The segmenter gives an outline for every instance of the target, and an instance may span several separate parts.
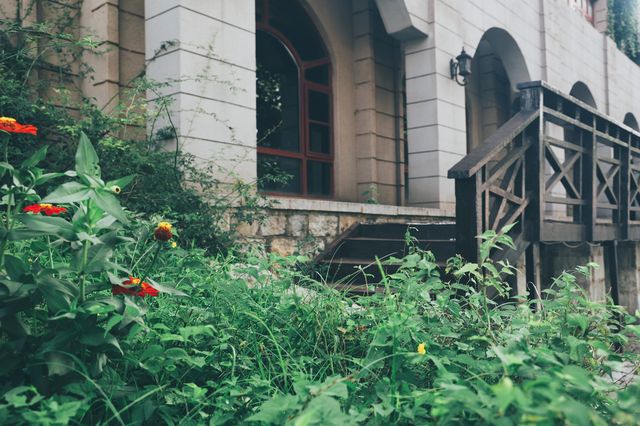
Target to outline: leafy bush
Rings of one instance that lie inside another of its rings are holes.
[[[221,184],[214,176],[230,174],[217,169],[215,164],[196,164],[195,158],[178,150],[165,151],[166,143],[178,139],[174,128],[155,129],[152,136],[146,136],[146,123],[155,123],[170,110],[170,98],[160,96],[154,100],[155,109],[148,105],[146,93],[159,90],[163,85],[146,79],[143,72],[118,94],[120,101],[107,112],[96,106],[92,99],[85,99],[76,87],[81,85],[73,73],[79,73],[79,78],[90,80],[94,72],[81,62],[84,54],[100,55],[103,50],[99,41],[90,38],[76,39],[73,16],[62,13],[58,20],[31,24],[27,14],[34,13],[33,2],[25,15],[14,21],[0,19],[0,73],[2,80],[0,87],[0,115],[14,116],[23,122],[33,123],[40,130],[38,139],[23,139],[11,146],[10,157],[13,164],[19,164],[43,146],[48,146],[47,166],[54,170],[65,170],[73,167],[77,141],[81,133],[97,143],[95,148],[102,161],[104,178],[108,180],[131,174],[135,178],[119,199],[131,211],[163,216],[173,221],[181,228],[180,243],[205,248],[211,254],[226,251],[232,243],[236,224],[243,221],[262,221],[269,203],[255,191],[256,182],[244,182],[238,179],[233,187],[220,190]],[[58,183],[54,180],[45,184],[44,191]]]
[[[492,263],[487,256],[493,246],[511,243],[508,238],[494,233],[483,235],[482,260],[478,265],[451,258],[446,269],[451,278],[444,281],[431,253],[415,251],[403,259],[398,273],[383,277],[384,293],[353,300],[297,273],[296,263],[304,259],[255,256],[242,261],[231,256],[214,258],[197,249],[170,248],[165,237],[139,218],[130,219],[118,206],[114,193],[123,182],[102,182],[91,145],[83,137],[77,157],[76,180],[64,184],[43,200],[65,202],[71,217],[23,215],[2,236],[8,250],[0,283],[0,327],[3,358],[0,385],[0,421],[4,424],[291,424],[301,425],[396,424],[633,424],[640,415],[640,384],[612,378],[616,372],[639,367],[638,354],[619,351],[640,329],[620,307],[589,301],[572,274],[563,274],[545,292],[545,300],[496,302],[491,296],[509,293],[503,278],[513,272],[508,265]],[[143,290],[121,284],[130,271],[166,294],[142,300],[134,295],[113,295]],[[20,210],[16,200],[39,201],[31,187],[6,186],[2,205],[10,212]],[[5,173],[47,179],[52,177],[35,168],[42,153],[22,168],[4,167]],[[158,283],[175,283],[176,290]]]

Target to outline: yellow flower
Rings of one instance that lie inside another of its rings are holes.
[[[175,248],[177,247],[177,243],[174,241],[175,242],[171,242],[170,246],[172,247],[170,248]]]
[[[16,119],[15,118],[5,117],[0,117],[0,123],[7,124],[11,124],[16,123]]]
[[[162,229],[166,231],[170,231],[172,228],[172,224],[168,223],[170,222],[166,222],[162,221],[164,222],[160,222],[157,227],[158,229]]]
[[[426,347],[425,343],[420,343],[417,348],[417,353],[421,355],[425,355],[426,353]]]

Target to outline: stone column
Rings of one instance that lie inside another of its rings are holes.
[[[171,120],[161,110],[152,132],[164,126],[176,126],[180,149],[192,154],[204,165],[213,165],[215,175],[221,182],[232,183],[239,179],[248,182],[256,179],[256,169],[255,6],[254,1],[221,0],[211,1],[185,0],[146,0],[145,47],[148,66],[147,77],[167,85],[150,91],[148,97],[153,100],[166,95],[173,101],[170,106]]]
[[[619,280],[618,284],[619,298],[619,304],[624,307],[632,314],[636,312],[640,307],[640,245],[636,242],[627,241],[618,243],[618,264]]]
[[[587,277],[576,273],[577,282],[587,293],[592,301],[604,301],[606,297],[606,286],[604,256],[604,252],[603,247],[584,243],[576,246],[569,247],[562,244],[553,244],[541,245],[541,259],[543,259],[542,270],[542,288],[549,288],[555,278],[559,277],[564,271],[571,272],[575,272],[576,266],[585,266],[589,263],[595,263],[600,266],[595,269],[591,270],[591,275]]]
[[[406,42],[405,51],[407,106],[409,186],[409,204],[417,206],[452,209],[455,205],[455,192],[454,181],[447,178],[448,169],[460,160],[466,153],[465,89],[451,80],[449,70],[449,61],[460,53],[463,46],[463,40],[461,36],[450,29],[460,28],[462,21],[459,13],[443,2],[433,0],[430,4],[431,13],[426,19],[429,26],[429,36],[425,39],[419,39]],[[476,46],[464,46],[471,55]]]
[[[83,35],[96,37],[102,44],[99,55],[89,52],[85,53],[84,60],[94,71],[92,78],[84,78],[82,82],[83,95],[95,99],[97,105],[102,108],[111,109],[117,105],[119,100],[120,78],[119,37],[120,39],[118,0],[85,0],[82,4],[80,22]]]
[[[354,61],[355,105],[357,168],[358,197],[362,201],[375,197],[377,202],[377,140],[376,135],[377,131],[376,108],[376,66],[374,52],[373,15],[372,4],[367,0],[354,0],[353,5],[353,37]]]

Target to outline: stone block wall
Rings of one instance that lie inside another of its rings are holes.
[[[389,206],[372,204],[366,204],[285,198],[279,198],[279,204],[270,210],[268,217],[263,223],[243,223],[238,225],[236,229],[240,239],[271,252],[286,256],[296,254],[314,256],[323,250],[350,227],[356,223],[432,223],[453,222],[455,212],[433,209]]]

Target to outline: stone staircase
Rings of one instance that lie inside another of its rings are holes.
[[[421,249],[432,251],[439,265],[444,266],[447,259],[455,255],[456,247],[455,235],[456,231],[454,223],[435,224],[431,223],[412,223],[408,224],[396,223],[388,224],[356,224],[349,228],[332,244],[316,258],[317,272],[322,280],[338,290],[354,294],[370,294],[384,290],[378,285],[382,278],[382,273],[376,259],[380,259],[385,274],[395,273],[399,266],[398,262],[388,262],[391,257],[400,258],[407,254],[409,249],[406,243],[406,233],[409,232],[415,245]]]

